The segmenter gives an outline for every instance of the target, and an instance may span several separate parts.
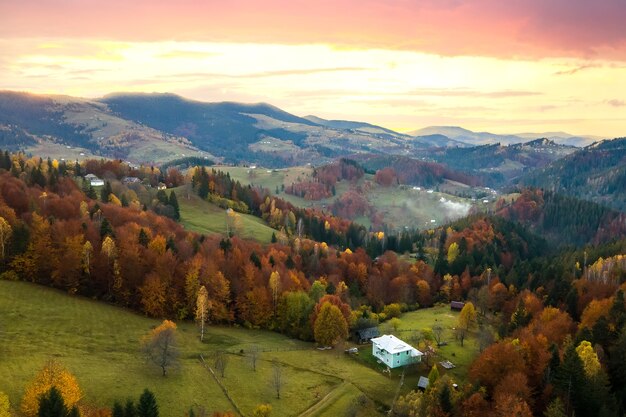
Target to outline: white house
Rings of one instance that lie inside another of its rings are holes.
[[[405,342],[392,335],[383,335],[383,336],[371,339],[372,343],[373,355],[390,368],[394,368],[420,362],[423,353],[413,347]]]
[[[89,181],[91,186],[102,186],[104,185],[104,181],[93,174],[86,174],[84,178]]]

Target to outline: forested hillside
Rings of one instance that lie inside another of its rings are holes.
[[[626,235],[626,216],[622,213],[589,201],[582,200],[553,192],[534,189],[527,189],[522,191],[521,195],[508,204],[505,198],[498,201],[496,214],[510,220],[519,222],[527,225],[537,233],[545,237],[555,244],[562,246],[568,244],[578,246],[605,243],[622,236]]]
[[[186,176],[171,167],[164,173],[153,167],[132,168],[118,161],[88,161],[75,165],[5,152],[0,159],[1,279],[28,281],[132,309],[152,317],[185,320],[198,319],[198,304],[203,306],[200,322],[275,330],[295,338],[332,346],[347,338],[348,331],[377,325],[408,311],[457,300],[467,302],[453,335],[460,345],[470,333],[477,339],[481,352],[466,375],[456,381],[451,374],[435,378],[427,392],[411,391],[399,397],[392,410],[398,416],[510,415],[511,410],[521,416],[542,415],[547,410],[568,408],[580,416],[620,416],[626,408],[623,373],[626,348],[625,262],[626,240],[623,231],[610,229],[612,241],[597,237],[611,210],[530,189],[509,206],[501,206],[499,215],[476,214],[436,229],[387,237],[383,232],[368,232],[343,219],[309,209],[298,209],[258,188],[242,185],[225,173],[203,167],[191,168]],[[178,202],[188,191],[231,210],[255,214],[277,229],[275,243],[264,245],[238,237],[235,223],[231,234],[202,235],[186,230],[176,221]],[[588,245],[576,250],[560,250],[515,220],[530,220],[529,227],[563,228],[569,233],[580,233],[586,240],[571,242]],[[330,178],[361,174],[357,167],[349,163],[323,174]],[[423,329],[418,340],[423,349],[437,353],[433,330]],[[81,177],[89,172],[107,178],[105,185],[96,191]],[[410,263],[388,249],[415,251],[416,259]],[[176,186],[181,195],[151,188],[161,182]],[[566,206],[579,215],[558,224]],[[128,175],[138,176],[139,184],[128,186]],[[500,336],[496,342],[489,329],[494,327]]]
[[[604,141],[593,144],[549,165],[542,169],[532,172],[520,179],[521,184],[533,186],[591,201],[622,211],[626,211],[626,138],[620,138],[609,141]]]

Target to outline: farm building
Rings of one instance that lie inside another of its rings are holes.
[[[371,339],[372,343],[372,351],[373,355],[390,368],[394,368],[420,362],[423,353],[403,341],[392,335],[384,335],[377,338]]]
[[[418,383],[418,389],[424,391],[428,388],[429,384],[429,380],[427,377],[421,376],[420,377]]]
[[[133,177],[127,176],[122,178],[122,183],[128,185],[128,184],[132,184],[141,183],[141,180],[137,177]]]
[[[104,185],[104,181],[93,174],[86,174],[84,178],[89,181],[91,186],[102,186]]]
[[[371,327],[369,328],[359,329],[354,331],[353,338],[356,342],[360,344],[369,342],[372,339],[379,336],[379,331],[377,327]]]
[[[459,311],[462,310],[465,305],[465,303],[460,301],[452,301],[450,304],[450,306],[451,310],[455,310]]]

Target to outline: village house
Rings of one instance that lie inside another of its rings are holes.
[[[423,353],[413,347],[405,342],[392,335],[384,335],[377,338],[371,339],[372,343],[372,351],[373,355],[390,368],[394,368],[421,362],[421,358]]]
[[[84,178],[89,181],[91,186],[103,186],[104,184],[104,180],[101,179],[96,176],[97,175],[91,174],[87,174]]]
[[[460,301],[452,301],[450,304],[451,311],[452,310],[461,311],[465,305],[465,303]]]
[[[353,340],[360,344],[367,343],[373,338],[377,337],[380,335],[378,327],[371,327],[369,328],[359,329],[354,331],[353,336]]]
[[[137,177],[133,177],[127,176],[122,178],[122,183],[126,185],[132,184],[141,183],[141,180]]]

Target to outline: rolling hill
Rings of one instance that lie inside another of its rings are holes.
[[[443,135],[452,140],[462,142],[469,146],[476,145],[501,144],[506,145],[527,142],[542,138],[545,138],[562,145],[577,146],[587,146],[600,138],[592,136],[578,136],[563,132],[524,133],[516,134],[497,134],[486,132],[476,132],[457,126],[430,126],[410,132],[408,133],[413,136],[436,135]]]
[[[592,201],[622,211],[626,211],[626,137],[609,141],[601,141],[577,151],[561,159],[554,161],[541,169],[531,172],[519,179],[519,184],[537,187]]]
[[[397,155],[412,155],[416,150],[442,146],[459,146],[463,145],[442,136],[414,137],[376,126],[358,122],[328,121],[314,117],[300,118],[266,103],[248,104],[230,102],[210,103],[190,100],[171,94],[113,94],[98,100],[61,96],[47,96],[8,91],[1,91],[0,96],[0,146],[5,149],[20,150],[61,159],[78,159],[91,156],[126,159],[133,162],[162,162],[187,156],[204,157],[228,163],[254,163],[274,167],[292,166],[312,162],[316,164],[327,162],[334,158],[362,152]]]
[[[524,143],[519,143],[506,146],[499,144],[484,145],[466,148],[445,148],[428,150],[420,153],[423,158],[447,165],[451,169],[482,178],[485,184],[495,187],[501,186],[529,171],[544,167],[551,163],[576,151],[576,148],[558,144],[547,139],[538,139]]]

